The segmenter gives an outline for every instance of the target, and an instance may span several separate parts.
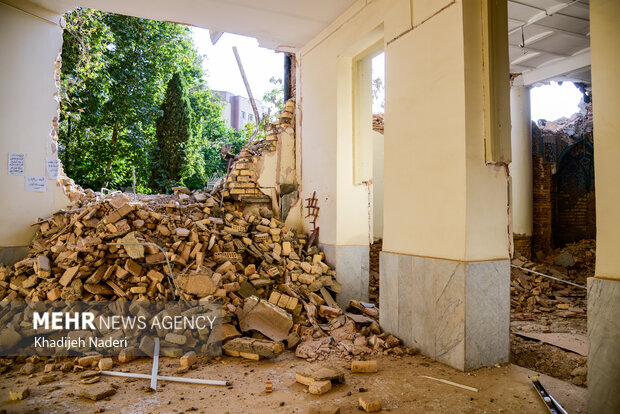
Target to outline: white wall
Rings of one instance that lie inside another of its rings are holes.
[[[321,229],[321,243],[340,245],[368,245],[368,214],[366,185],[354,185],[352,129],[352,57],[374,44],[372,34],[379,28],[384,40],[386,74],[384,198],[384,251],[457,260],[508,259],[507,172],[503,165],[485,165],[485,111],[489,110],[485,94],[487,71],[483,61],[482,4],[463,1],[393,0],[375,0],[370,2],[359,1],[322,33],[302,48],[299,54],[298,88],[301,111],[300,143],[303,198],[308,198],[316,189],[321,209],[318,222]]]
[[[373,238],[383,238],[384,202],[384,198],[383,194],[384,190],[384,135],[374,130],[372,134],[373,142],[373,164],[372,168],[373,172],[372,186],[373,190],[372,204],[373,214]]]
[[[35,231],[30,225],[39,218],[46,218],[59,209],[68,206],[68,201],[60,185],[54,180],[46,180],[47,192],[25,192],[25,178],[21,176],[8,176],[7,171],[8,152],[25,153],[25,176],[45,176],[45,162],[47,157],[56,157],[56,143],[51,139],[53,118],[57,115],[56,86],[54,78],[55,62],[61,50],[62,40],[62,30],[56,23],[61,17],[35,9],[27,10],[43,18],[37,18],[0,2],[0,124],[0,192],[2,199],[0,206],[0,247],[28,245]],[[20,2],[15,2],[19,7],[25,6]]]
[[[511,186],[511,195],[512,229],[513,233],[532,236],[533,220],[533,177],[532,154],[531,125],[530,94],[529,88],[520,86],[512,86],[511,91],[511,130],[512,160],[510,164]]]

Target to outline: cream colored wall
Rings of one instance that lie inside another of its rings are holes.
[[[384,198],[383,194],[384,190],[384,136],[380,132],[372,131],[373,152],[372,154],[373,158],[372,169],[373,173],[372,178],[372,186],[373,194],[372,199],[373,221],[373,238],[383,238]]]
[[[377,42],[377,29],[382,23],[383,11],[391,8],[389,1],[374,1],[367,5],[361,1],[300,50],[298,57],[300,65],[297,88],[299,95],[301,136],[300,141],[302,198],[310,197],[316,191],[320,212],[317,224],[320,228],[320,240],[322,244],[341,245],[369,245],[368,187],[364,184],[354,184],[353,163],[353,73],[352,66],[354,57]]]
[[[618,186],[620,179],[620,119],[617,114],[620,107],[620,81],[618,77],[620,70],[620,57],[618,53],[618,40],[620,36],[620,3],[615,0],[590,0],[590,15],[592,76],[595,152],[596,207],[597,221],[597,244],[596,277],[610,279],[620,280],[620,193]]]
[[[257,164],[257,171],[259,176],[258,183],[261,188],[272,188],[279,189],[281,184],[291,184],[295,182],[295,138],[293,128],[288,127],[279,134],[276,151],[263,153],[260,157]]]
[[[384,251],[427,256],[459,259],[463,258],[465,245],[466,189],[465,158],[465,130],[462,28],[457,7],[450,7],[388,45],[385,50],[386,80],[385,125],[385,180]]]
[[[504,40],[505,50],[495,53],[495,63],[492,77],[488,72],[488,66],[479,45],[484,43],[481,2],[464,1],[456,4],[461,15],[464,50],[464,78],[465,100],[464,111],[466,123],[465,137],[466,146],[467,201],[466,206],[466,244],[463,259],[467,261],[474,261],[498,259],[508,259],[510,255],[509,242],[511,236],[508,229],[508,177],[507,164],[485,164],[485,140],[489,137],[494,140],[494,157],[510,162],[510,145],[509,86],[507,46],[507,1],[489,0],[495,2],[494,29],[502,34],[500,40]],[[502,79],[504,83],[494,83],[490,89],[497,95],[492,99],[487,98],[489,87],[485,81],[488,77],[492,80]],[[502,55],[506,56],[501,65],[497,57]],[[489,109],[490,103],[504,107]],[[494,113],[491,118],[484,118],[488,112]],[[503,72],[505,77],[498,77]]]
[[[386,72],[384,251],[461,260],[484,260],[508,257],[507,176],[504,166],[485,165],[484,140],[484,112],[481,9],[468,2],[464,12],[461,2],[398,1],[374,0],[367,4],[359,2],[330,27],[301,50],[300,84],[302,117],[302,187],[305,198],[316,189],[321,209],[319,221],[322,244],[368,244],[367,194],[364,187],[353,185],[351,130],[351,65],[348,59],[350,49],[375,28],[383,27]]]
[[[30,225],[38,219],[47,217],[55,211],[68,205],[63,189],[52,180],[47,180],[47,193],[25,192],[25,178],[21,176],[9,176],[7,172],[8,152],[25,153],[25,176],[45,176],[45,157],[56,157],[55,146],[51,138],[52,122],[57,113],[56,88],[54,78],[55,62],[61,50],[62,40],[62,30],[56,23],[61,17],[42,10],[30,8],[25,10],[42,17],[35,17],[0,2],[0,90],[0,174],[0,193],[3,199],[0,205],[0,247],[28,245],[35,231]],[[13,2],[18,6],[24,6],[23,2]]]

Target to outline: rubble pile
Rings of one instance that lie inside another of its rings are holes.
[[[341,309],[334,299],[341,287],[317,246],[307,246],[307,238],[288,229],[265,207],[243,211],[241,203],[226,202],[221,209],[215,196],[199,191],[191,192],[183,187],[176,187],[174,195],[141,196],[135,202],[122,193],[103,198],[87,189],[77,209],[59,213],[39,223],[41,229],[34,240],[28,258],[0,271],[0,296],[3,301],[21,300],[36,301],[170,301],[174,291],[188,301],[218,301],[232,321],[223,327],[223,341],[234,340],[244,334],[253,338],[254,342],[224,344],[224,350],[232,355],[275,356],[284,348],[268,342],[281,342],[291,349],[300,343],[297,356],[313,359],[337,349],[348,355],[379,353],[404,354],[397,339],[383,334],[377,322],[378,308],[352,301],[349,311]],[[166,257],[173,267],[173,278],[168,277]],[[149,243],[145,247],[134,243]]]
[[[541,119],[536,122],[536,126],[543,137],[548,136],[553,136],[569,144],[573,143],[578,139],[584,136],[592,137],[593,133],[593,120],[592,103],[582,103],[580,104],[581,110],[575,113],[568,118],[564,117],[551,121]]]
[[[375,238],[374,242],[370,245],[369,258],[369,301],[374,304],[379,305],[379,291],[380,283],[379,279],[380,275],[380,254],[382,250],[383,240]]]
[[[511,300],[513,316],[518,319],[531,319],[534,314],[546,313],[561,317],[578,317],[585,318],[587,305],[586,298],[587,293],[584,289],[547,278],[512,267],[511,272]],[[521,256],[512,260],[513,265],[529,269],[564,280],[585,286],[588,278],[594,275],[595,253],[595,240],[583,240],[576,243],[570,243],[565,247],[556,251],[544,259],[543,263],[534,263]]]
[[[373,120],[372,124],[373,130],[382,134],[384,134],[384,114],[382,113],[376,113],[378,114],[373,114]]]
[[[402,355],[411,351],[401,346],[397,338],[383,333],[378,323],[378,308],[373,304],[353,301],[343,310],[333,298],[342,290],[333,270],[326,264],[324,254],[303,235],[286,227],[273,213],[271,199],[260,190],[257,167],[262,153],[274,151],[282,128],[294,125],[294,100],[289,100],[275,123],[267,126],[267,137],[247,144],[233,159],[225,184],[208,193],[175,186],[173,195],[129,195],[121,193],[96,193],[91,190],[75,191],[69,181],[76,208],[58,213],[37,223],[39,230],[32,243],[28,257],[11,267],[0,267],[0,301],[160,301],[182,300],[221,304],[224,314],[222,330],[223,350],[229,355],[256,359],[275,356],[287,349],[296,349],[297,356],[311,360],[324,358],[337,352],[347,358],[371,354]],[[173,348],[175,344],[162,343],[162,347]]]

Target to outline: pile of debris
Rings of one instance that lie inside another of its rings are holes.
[[[541,119],[536,122],[536,130],[535,135],[539,134],[543,137],[554,137],[559,140],[563,141],[570,145],[579,139],[585,136],[591,138],[593,134],[593,121],[592,102],[586,103],[582,101],[579,105],[581,110],[573,114],[568,118],[562,117],[553,121],[549,121]]]
[[[384,134],[384,114],[382,113],[376,113],[378,114],[373,114],[373,120],[372,124],[373,130],[382,134]]]
[[[587,293],[585,289],[538,275],[532,272],[512,267],[511,272],[511,301],[513,316],[517,319],[532,319],[535,314],[546,313],[565,318],[570,317],[586,318],[587,304],[586,299]],[[595,249],[595,240],[583,240],[576,243],[570,243],[564,248],[558,249],[551,255],[544,259],[544,263],[534,263],[522,256],[512,260],[513,265],[524,268],[583,286],[587,284],[587,278],[594,275]]]
[[[28,257],[9,268],[0,268],[0,298],[4,301],[169,301],[182,296],[186,300],[221,303],[227,315],[222,334],[226,353],[255,359],[275,356],[286,348],[297,349],[297,356],[317,360],[337,350],[348,356],[375,353],[402,355],[406,352],[397,339],[382,332],[377,322],[378,308],[353,301],[348,309],[342,310],[333,298],[342,288],[316,245],[309,246],[306,237],[286,228],[267,207],[245,210],[240,202],[225,202],[222,207],[216,196],[200,191],[191,192],[185,187],[176,187],[173,195],[137,196],[135,200],[121,193],[106,196],[86,190],[74,210],[60,212],[38,223],[40,229],[32,244]],[[172,268],[172,275],[168,270],[168,260]]]
[[[380,283],[379,279],[380,275],[380,254],[382,250],[383,239],[375,238],[374,242],[370,245],[369,258],[369,301],[379,306],[379,293]]]

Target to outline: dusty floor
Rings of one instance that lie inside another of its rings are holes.
[[[587,371],[587,357],[560,348],[555,346],[526,339],[513,335],[515,331],[543,333],[570,333],[579,335],[583,337],[587,337],[587,319],[570,318],[566,319],[552,316],[547,316],[540,319],[529,321],[520,321],[512,320],[511,325],[511,362],[518,365],[585,387],[587,383],[584,375],[575,376],[575,369],[580,367]]]
[[[232,380],[232,387],[202,386],[160,382],[157,393],[146,391],[147,380],[129,380],[102,376],[102,381],[118,385],[118,392],[107,400],[92,402],[79,397],[79,378],[79,374],[64,374],[54,383],[41,386],[35,385],[42,374],[43,364],[38,364],[39,371],[31,377],[19,376],[16,369],[0,376],[0,407],[8,413],[30,412],[53,413],[76,412],[168,413],[183,412],[217,413],[304,413],[313,408],[340,407],[342,413],[358,413],[357,401],[360,394],[381,400],[383,411],[398,413],[546,413],[545,409],[527,377],[535,372],[510,364],[463,373],[419,355],[401,358],[384,357],[379,360],[380,372],[373,374],[353,374],[347,370],[345,362],[331,362],[332,366],[340,368],[346,373],[346,382],[335,386],[330,392],[322,396],[307,394],[305,386],[295,382],[295,369],[310,364],[288,352],[275,359],[257,362],[227,357],[220,360],[206,359],[200,360],[197,367],[184,375],[188,377]],[[586,390],[575,385],[542,375],[541,381],[551,394],[571,413],[586,413]],[[114,370],[150,373],[151,360],[143,359],[120,366],[115,366]],[[32,391],[28,398],[19,402],[9,402],[9,390],[28,384]],[[178,359],[161,359],[160,364],[160,375],[173,375],[178,368]],[[445,379],[478,388],[479,392],[469,391],[420,377],[422,375]],[[270,394],[264,393],[266,379],[272,379],[274,391]]]

